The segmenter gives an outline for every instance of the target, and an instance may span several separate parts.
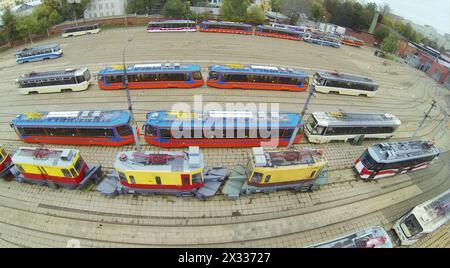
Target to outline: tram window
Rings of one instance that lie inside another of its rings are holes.
[[[161,177],[160,176],[156,176],[155,178],[156,184],[161,185]]]
[[[267,175],[265,178],[264,182],[267,183],[270,181],[271,175]]]
[[[147,125],[146,128],[146,135],[151,136],[157,136],[157,128],[150,125]]]
[[[159,81],[161,80],[160,75],[161,74],[143,74],[142,77],[142,81],[149,82],[155,81]]]
[[[77,83],[80,83],[86,81],[85,77],[82,75],[76,77]]]
[[[62,169],[62,171],[63,175],[67,178],[71,178],[72,177],[69,171],[70,170],[64,169]]]
[[[247,75],[233,74],[222,74],[222,80],[226,82],[248,82],[248,77]]]
[[[217,80],[218,78],[218,73],[214,71],[210,71],[212,72],[209,72],[209,79],[212,80]]]
[[[54,136],[76,136],[76,129],[66,128],[51,128],[53,129],[48,129],[49,135]]]
[[[316,170],[313,170],[310,176],[311,179],[313,179],[316,174]]]
[[[196,80],[202,80],[202,76],[201,72],[193,72],[193,79]]]
[[[126,183],[127,183],[127,180],[125,174],[121,172],[118,172],[118,175],[121,182]]]
[[[17,168],[18,169],[20,173],[25,173],[25,172],[22,166],[16,163],[14,164],[15,168]]]
[[[46,133],[44,129],[42,128],[18,128],[19,132],[23,135],[34,136],[46,135]]]
[[[119,75],[109,75],[105,76],[106,83],[120,83],[124,82],[122,80],[123,76]]]
[[[171,133],[170,129],[161,128],[160,130],[159,128],[160,136],[159,134],[160,138],[166,139],[170,139],[171,137]]]
[[[81,155],[76,162],[74,166],[76,171],[79,173],[80,173],[84,163],[84,161],[81,157]]]
[[[119,135],[120,136],[126,136],[133,135],[132,131],[130,127],[131,126],[125,125],[121,125],[123,126],[120,126],[116,128],[117,132]]]
[[[377,164],[374,159],[370,156],[369,152],[366,150],[363,154],[360,159],[362,163],[366,168],[370,170],[371,169],[375,166],[377,165]]]
[[[136,184],[136,182],[134,176],[129,176],[129,177],[131,184]]]
[[[420,224],[416,218],[414,214],[409,215],[404,221],[402,225],[405,225],[409,232],[409,237],[405,232],[405,235],[409,238],[414,236],[422,232],[423,230],[423,229]]]
[[[166,74],[161,74],[162,80],[165,81],[188,81],[189,79],[189,75],[186,73],[164,73]]]
[[[280,137],[291,137],[294,131],[294,129],[280,129]]]
[[[251,177],[251,182],[258,183],[260,183],[262,181],[263,173],[255,172],[254,171],[252,178]]]
[[[192,177],[192,184],[194,184],[201,183],[202,181],[202,174],[201,172],[199,173],[193,174]]]
[[[70,172],[72,176],[73,177],[77,177],[78,174],[77,173],[75,169],[71,168],[70,171]]]

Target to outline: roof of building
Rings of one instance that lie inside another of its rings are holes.
[[[21,114],[12,120],[12,124],[18,127],[32,126],[35,127],[57,126],[78,127],[109,127],[126,124],[130,121],[130,112],[121,110],[99,111],[91,111],[74,111],[52,112],[36,112]]]
[[[60,47],[60,45],[58,44],[49,44],[45,45],[37,46],[29,48],[25,48],[20,51],[18,51],[15,53],[16,55],[19,54],[26,52],[30,52],[39,50],[43,50],[52,48],[56,47]]]
[[[201,66],[196,64],[188,64],[172,63],[174,64],[168,63],[164,64],[159,62],[158,64],[136,64],[132,66],[127,66],[127,74],[140,73],[162,73],[170,72],[174,73],[181,72],[197,72],[201,71]],[[100,70],[98,74],[100,75],[111,74],[123,74],[124,70],[123,71],[123,66],[120,65],[116,66],[111,66]]]
[[[188,152],[164,151],[153,151],[137,152],[133,151],[119,152],[116,157],[114,164],[114,167],[122,171],[128,171],[132,170],[160,172],[184,172],[188,173],[200,168],[204,168],[203,158],[203,154],[200,152],[198,147],[189,147]]]
[[[316,163],[325,161],[323,156],[323,152],[318,150],[308,149],[291,150],[287,151],[281,151],[267,150],[261,147],[252,148],[252,158],[253,162],[256,167],[276,167],[285,166],[308,165],[312,165]]]
[[[250,127],[279,125],[279,127],[295,127],[300,119],[300,115],[296,113],[270,113],[262,112],[257,114],[250,111],[227,111],[191,112],[192,113],[175,112],[164,110],[162,111],[156,111],[148,113],[147,118],[147,124],[163,127],[172,127],[177,125],[198,128],[212,126],[216,128],[226,126],[230,123],[234,126],[244,127],[246,126]],[[228,122],[224,119],[236,119],[237,121]]]
[[[82,68],[78,69],[70,69],[54,71],[38,72],[29,72],[31,73],[21,75],[18,79],[19,83],[21,81],[26,81],[38,79],[51,78],[57,78],[77,75],[82,74],[88,69],[85,68]]]
[[[435,145],[427,141],[398,141],[400,142],[384,143],[376,144],[369,147],[368,150],[371,156],[378,162],[385,163],[389,163],[407,160],[418,159],[425,157],[430,157],[439,155],[439,151]]]
[[[338,81],[345,82],[352,82],[370,85],[376,86],[380,85],[371,78],[365,77],[364,77],[352,74],[348,74],[335,72],[333,72],[320,71],[316,73],[320,75],[320,77],[324,78],[328,80]]]
[[[80,152],[74,149],[48,149],[40,148],[20,147],[15,153],[12,158],[15,163],[22,164],[30,164],[42,166],[53,167],[59,167],[63,168],[71,165],[75,156]]]
[[[280,76],[286,76],[305,77],[309,77],[309,74],[303,71],[295,70],[291,68],[280,67],[268,66],[250,65],[234,64],[226,64],[224,65],[213,65],[210,67],[210,71],[224,72],[229,73],[234,73],[238,74],[241,73],[250,74],[248,73],[255,74],[264,74],[268,75],[268,74]]]
[[[319,111],[317,112],[313,112],[312,115],[317,121],[320,126],[381,126],[379,127],[388,126],[400,126],[401,122],[395,115],[384,113],[363,113],[341,112],[323,112]]]

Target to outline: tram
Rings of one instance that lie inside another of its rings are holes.
[[[274,146],[287,146],[297,124],[301,119],[299,114],[293,113],[254,113],[250,111],[219,111],[191,112],[191,113],[162,110],[148,113],[145,128],[145,140],[150,144],[161,147],[186,147],[190,146],[209,147],[257,147],[263,144]],[[301,135],[299,131],[294,140],[295,144],[301,141]]]
[[[340,40],[334,36],[329,35],[325,34],[310,32],[308,32],[304,34],[303,39],[305,42],[316,44],[323,46],[328,46],[336,48],[340,48],[341,47],[340,42]]]
[[[35,47],[29,48],[25,48],[22,50],[15,53],[16,61],[16,62],[21,63],[31,62],[33,61],[53,59],[57,58],[62,56],[63,52],[59,44],[52,44],[50,45],[37,46]]]
[[[200,25],[200,31],[203,32],[209,32],[228,33],[237,34],[252,35],[253,33],[253,29],[252,25],[241,23],[232,22],[212,21],[203,21]]]
[[[441,194],[415,207],[403,216],[393,225],[393,229],[399,237],[400,243],[402,245],[409,245],[413,244],[423,237],[435,231],[450,221],[450,189]]]
[[[400,126],[401,122],[395,115],[384,113],[360,113],[338,112],[324,112],[318,111],[311,114],[304,126],[303,131],[308,138],[309,142],[314,143],[327,143],[331,141],[346,141],[357,138],[359,136],[364,135],[365,138],[378,138],[383,139],[392,137],[394,133]]]
[[[317,92],[326,93],[331,93],[348,95],[359,96],[374,97],[377,90],[379,86],[377,82],[370,78],[355,75],[351,74],[346,74],[334,72],[316,72],[313,77],[313,83]]]
[[[91,74],[87,68],[82,68],[78,69],[69,69],[57,71],[41,72],[33,72],[26,74],[20,76],[16,81],[19,86],[21,95],[22,94],[53,93],[79,91],[87,90],[91,82]]]
[[[98,24],[93,24],[91,25],[83,25],[67,28],[63,29],[62,37],[64,38],[78,36],[93,34],[96,34],[100,32],[102,30],[101,29]]]
[[[279,38],[292,40],[301,41],[302,39],[302,33],[288,28],[272,27],[273,26],[258,25],[256,29],[255,35],[260,36]]]
[[[275,23],[271,23],[270,26],[272,27],[286,29],[292,30],[298,32],[302,35],[307,31],[312,29],[304,26],[298,26],[286,24]]]
[[[319,189],[321,185],[326,184],[328,175],[328,167],[327,162],[323,156],[323,152],[318,150],[306,149],[282,151],[276,150],[270,150],[259,147],[253,148],[248,158],[248,162],[246,166],[241,165],[233,168],[229,177],[222,190],[222,193],[231,199],[238,198],[241,193],[247,195],[255,193],[270,193],[279,190],[284,190],[288,189],[300,192],[309,192]]]
[[[369,147],[365,151],[355,162],[354,166],[361,179],[367,180],[370,179],[378,179],[399,174],[404,174],[413,171],[424,169],[439,155],[439,151],[433,143],[426,141],[399,141],[401,142],[385,143],[376,144]]]
[[[190,88],[201,87],[204,83],[201,72],[201,69],[200,65],[192,64],[182,64],[176,63],[172,64],[166,63],[168,64],[138,64],[128,67],[127,66],[128,88],[133,89],[173,88]],[[99,71],[98,76],[98,85],[100,89],[107,90],[113,90],[124,89],[124,80],[123,82],[124,73],[123,66],[113,66],[111,67],[107,67]]]
[[[342,35],[340,40],[341,44],[343,44],[356,47],[362,47],[364,45],[362,40],[356,38],[352,36],[348,36],[344,35],[343,37]]]
[[[18,115],[11,123],[11,127],[15,130],[20,139],[25,142],[32,143],[65,144],[90,145],[119,146],[134,143],[134,138],[130,121],[131,117],[128,111],[113,110],[111,111],[77,111],[55,112],[35,112]]]
[[[388,234],[383,227],[379,226],[374,226],[366,229],[362,230],[328,241],[315,245],[307,247],[309,248],[393,248],[393,244]]]
[[[38,148],[20,147],[15,153],[11,159],[15,166],[10,170],[16,177],[17,181],[49,186],[53,188],[62,187],[69,189],[84,189],[90,182],[101,180],[101,166],[95,166],[89,167],[83,159],[78,150],[70,149],[54,149]]]
[[[207,86],[224,89],[249,89],[272,90],[303,91],[307,90],[309,83],[309,76],[306,72],[295,70],[289,68],[266,66],[251,65],[231,64],[225,65],[212,65],[209,69],[209,74],[207,82]]]
[[[148,23],[147,32],[151,33],[158,32],[190,32],[197,31],[196,25],[195,21],[187,20],[162,20],[160,21],[152,21]]]
[[[6,175],[12,164],[11,156],[9,154],[6,150],[5,147],[5,145],[1,144],[0,145],[0,178]]]

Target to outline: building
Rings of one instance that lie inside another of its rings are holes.
[[[91,2],[84,12],[84,18],[88,19],[95,18],[104,17],[117,16],[121,16],[126,14],[126,0],[91,0]]]

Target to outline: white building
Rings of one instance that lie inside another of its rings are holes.
[[[126,4],[126,0],[91,0],[91,2],[87,8],[84,12],[84,18],[88,19],[101,17],[118,16],[125,15],[126,11],[125,12]]]

